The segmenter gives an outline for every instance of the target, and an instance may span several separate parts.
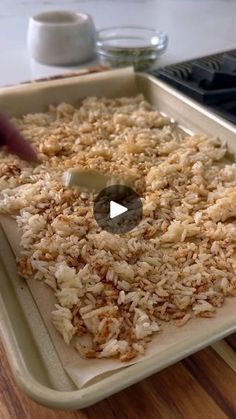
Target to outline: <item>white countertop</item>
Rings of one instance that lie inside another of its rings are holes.
[[[0,64],[0,85],[4,85],[74,70],[81,67],[53,67],[40,65],[29,58],[26,47],[26,37],[28,20],[31,15],[48,10],[72,10],[92,14],[97,29],[105,27],[121,25],[132,25],[152,27],[165,31],[169,36],[169,46],[166,52],[160,59],[157,65],[164,65],[224,50],[236,48],[236,26],[235,22],[236,12],[236,0],[79,0],[0,0],[0,49],[1,53]]]

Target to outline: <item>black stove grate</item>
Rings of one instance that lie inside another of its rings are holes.
[[[197,101],[208,106],[229,121],[236,124],[236,50],[229,51],[220,53],[192,60],[168,66],[156,70],[150,71],[152,75],[166,82]]]

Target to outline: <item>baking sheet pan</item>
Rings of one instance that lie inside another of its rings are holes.
[[[234,299],[229,299],[223,308],[218,311],[217,317],[211,320],[211,327],[207,328],[200,327],[197,333],[191,334],[191,330],[184,329],[183,338],[175,342],[170,341],[168,348],[140,363],[115,372],[111,375],[104,377],[80,390],[76,390],[74,385],[64,370],[30,291],[25,281],[17,279],[13,252],[1,229],[0,234],[0,275],[1,279],[0,302],[0,315],[1,331],[11,366],[16,379],[25,392],[38,401],[49,406],[67,409],[81,408],[89,405],[157,371],[236,330],[236,313]],[[12,115],[45,110],[49,103],[57,103],[65,101],[75,104],[87,96],[105,96],[112,97],[133,95],[142,92],[153,105],[173,118],[184,127],[195,132],[203,132],[210,135],[217,135],[222,139],[227,141],[232,152],[236,152],[236,130],[234,126],[213,115],[180,94],[149,76],[139,74],[133,75],[132,71],[124,69],[70,79],[43,82],[32,85],[7,88],[0,91],[0,110],[4,110]]]

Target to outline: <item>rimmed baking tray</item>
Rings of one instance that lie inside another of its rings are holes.
[[[168,349],[157,354],[141,362],[110,374],[79,390],[74,385],[64,370],[30,291],[26,282],[17,276],[14,255],[3,231],[0,227],[0,331],[12,371],[18,384],[30,397],[43,404],[51,407],[65,409],[76,409],[88,406],[154,373],[212,343],[236,331],[236,314],[235,301],[232,297],[217,314],[208,327],[201,327],[196,331],[193,327],[193,333],[181,341],[171,343]],[[0,89],[0,110],[14,115],[45,110],[48,104],[65,101],[73,104],[77,103],[86,96],[105,96],[109,97],[130,96],[142,92],[150,102],[161,111],[172,117],[183,127],[194,132],[201,132],[211,135],[217,135],[223,140],[227,140],[231,152],[236,154],[236,128],[231,124],[209,112],[191,100],[151,76],[139,74],[127,78],[132,73],[126,70],[116,70],[95,74]]]

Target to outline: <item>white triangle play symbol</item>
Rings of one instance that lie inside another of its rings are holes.
[[[112,219],[128,211],[128,208],[125,207],[121,205],[114,201],[110,201],[110,219]]]

